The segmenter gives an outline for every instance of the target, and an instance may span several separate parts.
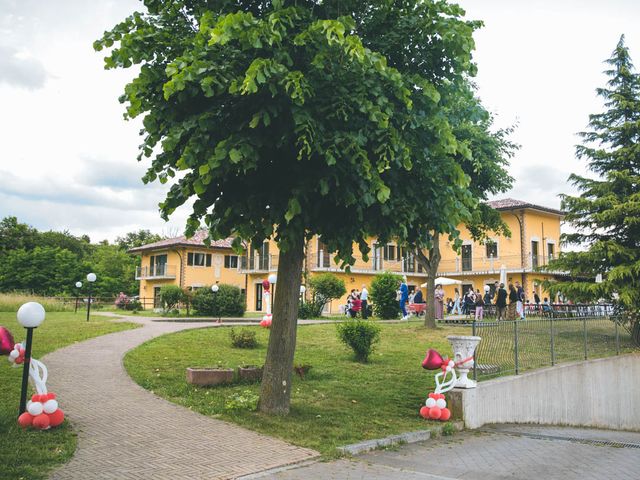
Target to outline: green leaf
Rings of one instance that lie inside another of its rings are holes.
[[[290,199],[288,204],[288,208],[285,214],[285,219],[288,223],[297,215],[301,213],[301,206],[296,197]]]

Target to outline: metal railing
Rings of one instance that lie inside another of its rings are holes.
[[[161,279],[159,278],[171,279],[176,278],[176,273],[177,269],[175,265],[161,264],[158,264],[150,266],[142,266],[136,267],[135,280],[146,279]]]
[[[240,273],[261,272],[277,271],[278,265],[278,255],[270,254],[263,254],[265,255],[242,256],[239,259],[239,265],[238,269]]]
[[[475,272],[490,273],[499,273],[503,264],[508,271],[533,270],[539,267],[548,265],[550,261],[554,259],[554,255],[549,256],[535,255],[529,252],[524,258],[524,265],[522,255],[501,255],[496,257],[492,256],[478,255],[468,257],[457,256],[452,258],[445,254],[445,257],[439,262],[438,272],[443,275],[451,274]]]
[[[519,374],[527,370],[556,365],[563,362],[586,360],[590,358],[599,358],[637,351],[639,347],[634,341],[629,329],[624,326],[622,317],[609,315],[585,315],[581,316],[561,317],[552,316],[544,318],[495,322],[472,322],[472,334],[480,336],[481,340],[475,352],[474,380],[504,375]]]
[[[545,304],[526,303],[523,305],[525,318],[529,318],[570,317],[568,318],[591,316],[609,316],[614,314],[614,306],[610,304],[575,304],[557,303],[545,305]],[[464,297],[461,301],[462,317],[458,316],[445,317],[441,322],[448,323],[471,323],[475,318],[476,305],[464,306]],[[482,320],[488,320],[492,321],[497,319],[497,306],[492,304],[483,306],[483,311]]]
[[[419,266],[417,261],[413,255],[409,255],[385,259],[382,252],[378,250],[370,253],[367,259],[360,255],[354,255],[355,262],[350,268],[351,272],[358,273],[381,273],[386,271],[397,273],[407,273],[420,276],[426,275],[423,269]],[[336,263],[333,254],[320,250],[307,252],[307,260],[311,271],[342,272],[346,270],[340,268],[340,264]]]

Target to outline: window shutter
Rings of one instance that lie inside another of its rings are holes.
[[[212,258],[211,254],[206,254],[206,266],[209,267],[211,266],[211,256]]]
[[[187,263],[189,266],[193,266],[193,253],[188,253],[188,259]]]

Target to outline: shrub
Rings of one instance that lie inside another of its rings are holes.
[[[239,288],[235,286],[224,284],[219,284],[219,292],[213,293],[209,287],[199,289],[194,293],[191,301],[191,305],[196,315],[202,316],[221,317],[243,317],[245,310],[245,301],[244,296]]]
[[[233,347],[237,348],[252,349],[258,347],[258,343],[256,337],[256,333],[254,330],[244,329],[237,331],[232,327],[230,331],[230,336],[231,342]]]
[[[253,411],[257,409],[259,398],[257,394],[250,390],[245,390],[240,393],[235,393],[225,400],[225,410],[233,412],[236,411]]]
[[[369,320],[352,320],[337,324],[338,337],[343,343],[351,348],[355,354],[356,360],[363,362],[367,362],[369,356],[372,352],[376,343],[379,342],[381,327],[376,323]]]
[[[182,301],[184,296],[183,291],[179,286],[175,285],[163,285],[160,290],[160,298],[163,306],[163,310],[166,312],[172,311],[178,309],[178,304]]]
[[[331,273],[323,273],[312,277],[309,281],[309,286],[311,293],[311,300],[301,305],[299,311],[299,318],[307,319],[308,318],[320,318],[325,304],[333,299],[340,298],[346,293],[346,289],[344,281]]]
[[[402,280],[401,276],[387,272],[375,277],[371,284],[370,294],[373,305],[373,310],[375,315],[382,319],[397,319],[399,312],[399,304],[396,298],[396,293]]]

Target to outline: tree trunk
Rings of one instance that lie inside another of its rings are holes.
[[[261,386],[259,410],[264,413],[279,415],[285,415],[289,413],[293,364],[296,342],[297,321],[299,302],[299,295],[304,254],[304,241],[301,237],[295,244],[285,251],[280,251],[277,278],[277,293],[274,298],[273,317]]]
[[[435,311],[436,313],[435,296],[435,281],[438,268],[441,257],[439,247],[439,235],[435,234],[433,238],[433,245],[429,252],[429,258],[420,250],[416,251],[416,257],[418,262],[427,273],[427,287],[426,300],[427,306],[425,312],[425,319],[424,326],[435,330],[436,326]]]

